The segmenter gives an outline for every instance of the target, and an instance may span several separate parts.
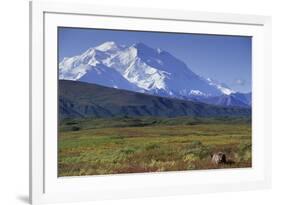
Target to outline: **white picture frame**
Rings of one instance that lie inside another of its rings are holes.
[[[55,202],[69,202],[134,197],[157,196],[226,191],[235,191],[266,188],[271,187],[271,18],[264,16],[229,14],[151,9],[107,7],[88,4],[60,3],[36,1],[30,3],[30,134],[30,203],[35,204],[41,204]],[[245,35],[253,37],[253,77],[253,167],[246,169],[212,170],[173,172],[157,173],[110,175],[61,178],[57,178],[57,126],[56,120],[57,116],[57,79],[57,26],[120,28],[157,31],[166,31],[234,35]]]

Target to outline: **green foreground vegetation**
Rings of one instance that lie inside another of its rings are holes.
[[[126,173],[191,170],[223,168],[234,168],[251,167],[252,156],[251,147],[251,119],[246,117],[238,117],[203,118],[189,117],[167,118],[160,118],[142,117],[140,118],[114,118],[92,119],[66,119],[60,122],[60,126],[58,144],[59,176],[75,176]],[[227,163],[216,165],[211,162],[211,155],[217,152],[225,152],[227,159]]]

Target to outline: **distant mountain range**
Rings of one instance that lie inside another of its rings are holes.
[[[64,80],[68,80],[84,82],[96,84],[108,87],[131,91],[164,97],[169,97],[178,99],[198,101],[210,104],[226,106],[251,107],[251,93],[246,94],[238,93],[231,89],[227,86],[211,79],[206,79],[196,74],[182,61],[173,56],[169,53],[160,49],[154,49],[142,43],[134,44],[130,46],[119,45],[114,42],[106,42],[96,47],[90,48],[80,55],[68,58],[64,58],[59,64],[59,79]]]
[[[238,93],[232,93],[228,95],[213,96],[205,97],[192,97],[188,100],[194,101],[201,102],[213,105],[223,106],[230,107],[238,107],[251,108],[251,93],[240,93],[236,92]]]
[[[166,117],[189,116],[248,116],[252,113],[250,108],[226,107],[204,104],[204,103],[165,97],[151,95],[135,92],[107,87],[83,82],[75,81],[59,80],[59,113],[60,119],[69,118],[92,117],[126,117],[153,116]]]

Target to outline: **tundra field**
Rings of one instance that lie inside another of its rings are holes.
[[[225,168],[240,168],[251,167],[252,158],[251,129],[251,119],[248,117],[187,117],[165,118],[157,117],[125,117],[119,118],[106,118],[66,119],[61,121],[59,127],[58,150],[58,174],[60,177],[65,176],[74,176],[148,172],[171,171],[194,170]],[[211,155],[218,152],[224,152],[227,159],[226,163],[215,165],[211,160]]]

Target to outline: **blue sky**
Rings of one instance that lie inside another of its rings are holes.
[[[160,48],[167,51],[176,57],[184,61],[189,68],[194,72],[206,78],[210,77],[228,85],[231,88],[240,92],[251,92],[251,69],[252,65],[251,56],[252,44],[251,37],[241,36],[231,36],[191,34],[166,33],[158,32],[150,32],[128,31],[87,29],[71,28],[59,28],[59,46],[59,58],[60,62],[64,57],[70,57],[81,54],[89,48],[99,45],[106,41],[114,41],[117,43],[127,45],[131,45],[138,42],[141,42],[153,48]]]

